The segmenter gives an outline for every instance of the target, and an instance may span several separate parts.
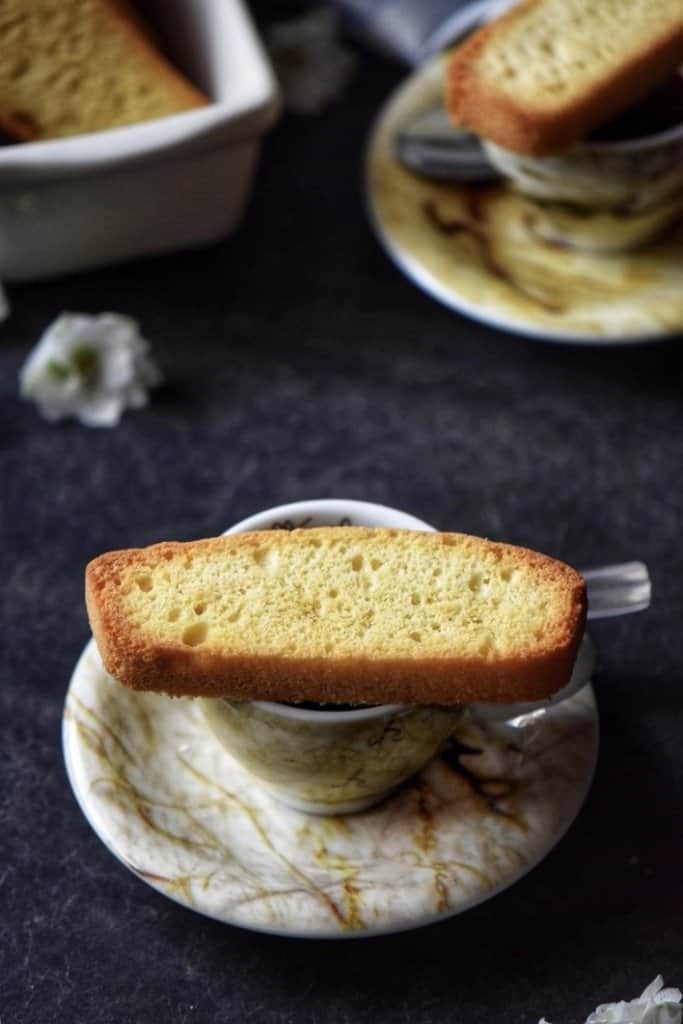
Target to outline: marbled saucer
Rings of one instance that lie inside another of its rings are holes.
[[[382,805],[356,815],[323,819],[297,812],[277,803],[227,755],[208,731],[193,701],[125,690],[106,675],[93,640],[83,652],[71,679],[63,720],[63,744],[69,779],[83,812],[102,841],[122,863],[157,890],[188,907],[225,923],[288,936],[337,938],[396,932],[447,918],[493,896],[528,872],[559,840],[579,811],[592,779],[598,747],[597,710],[590,685],[522,728],[464,723],[445,752]]]
[[[393,94],[379,116],[370,137],[366,165],[366,188],[370,219],[385,249],[401,270],[422,289],[451,308],[489,324],[543,340],[608,345],[661,340],[683,332],[683,220],[643,248],[617,254],[596,253],[565,243],[569,237],[582,247],[590,237],[626,244],[643,230],[647,218],[656,218],[660,213],[578,212],[566,206],[542,204],[518,194],[504,183],[487,186],[442,183],[425,180],[405,170],[393,154],[394,134],[421,112],[442,103],[444,58],[438,55],[422,66]],[[683,217],[683,197],[677,197],[677,208]]]

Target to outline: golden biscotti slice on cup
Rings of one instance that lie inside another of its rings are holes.
[[[683,0],[524,0],[506,14],[477,31],[449,57],[445,104],[456,123],[507,149],[538,156],[560,152],[587,136],[592,130],[628,108],[673,74],[683,59]]]
[[[547,698],[569,681],[587,613],[582,576],[565,564],[530,550],[460,534],[349,527],[325,527],[301,530],[252,532],[186,543],[167,543],[104,554],[92,561],[86,569],[86,599],[92,629],[107,671],[125,686],[171,694],[258,700],[347,704],[407,703],[453,705],[476,701],[530,701]]]

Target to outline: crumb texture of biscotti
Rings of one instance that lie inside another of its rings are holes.
[[[542,155],[562,151],[586,136],[589,132],[643,97],[676,70],[683,58],[683,0],[527,0],[476,32],[449,57],[445,103],[455,122],[506,148],[523,153]]]
[[[151,34],[134,9],[124,0],[2,0],[0,7],[0,127],[18,140],[43,140],[119,127],[188,110],[208,103],[206,97],[173,68],[157,48]]]
[[[460,534],[331,527],[289,531],[263,531],[185,543],[167,543],[104,554],[87,565],[86,600],[92,629],[107,671],[127,687],[184,695],[329,703],[395,703],[456,704],[474,700],[532,700],[547,697],[569,680],[587,610],[581,575],[563,563],[531,551]]]

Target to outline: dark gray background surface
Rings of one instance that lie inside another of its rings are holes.
[[[266,145],[248,215],[236,236],[219,246],[11,290],[13,317],[0,328],[2,576],[0,867],[0,1020],[13,1024],[163,1022],[459,1022],[578,1022],[601,1000],[633,997],[660,971],[669,984],[683,984],[683,763],[681,701],[683,647],[680,536],[683,489],[683,387],[680,343],[610,350],[545,345],[484,328],[439,307],[401,277],[374,240],[363,211],[361,154],[376,108],[400,77],[399,69],[366,56],[347,95],[318,118],[284,118]],[[438,525],[529,545],[582,567],[637,558],[649,563],[654,582],[654,606],[644,615],[595,625],[602,663],[595,682],[603,727],[598,773],[586,807],[557,849],[522,882],[479,908],[437,926],[397,936],[340,943],[286,940],[244,932],[203,919],[149,889],[114,860],[86,824],[67,786],[60,746],[60,716],[70,672],[88,634],[81,587],[85,561],[105,549],[214,534],[241,517],[282,501],[339,495],[394,504]],[[114,431],[47,425],[17,394],[17,370],[42,329],[63,309],[90,312],[114,310],[138,317],[168,380],[145,411],[128,414]]]

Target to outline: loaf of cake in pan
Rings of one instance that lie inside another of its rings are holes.
[[[55,138],[119,127],[192,109],[206,104],[209,100],[171,65],[157,46],[149,28],[127,0],[2,0],[0,7],[0,131],[14,139],[28,141]]]

